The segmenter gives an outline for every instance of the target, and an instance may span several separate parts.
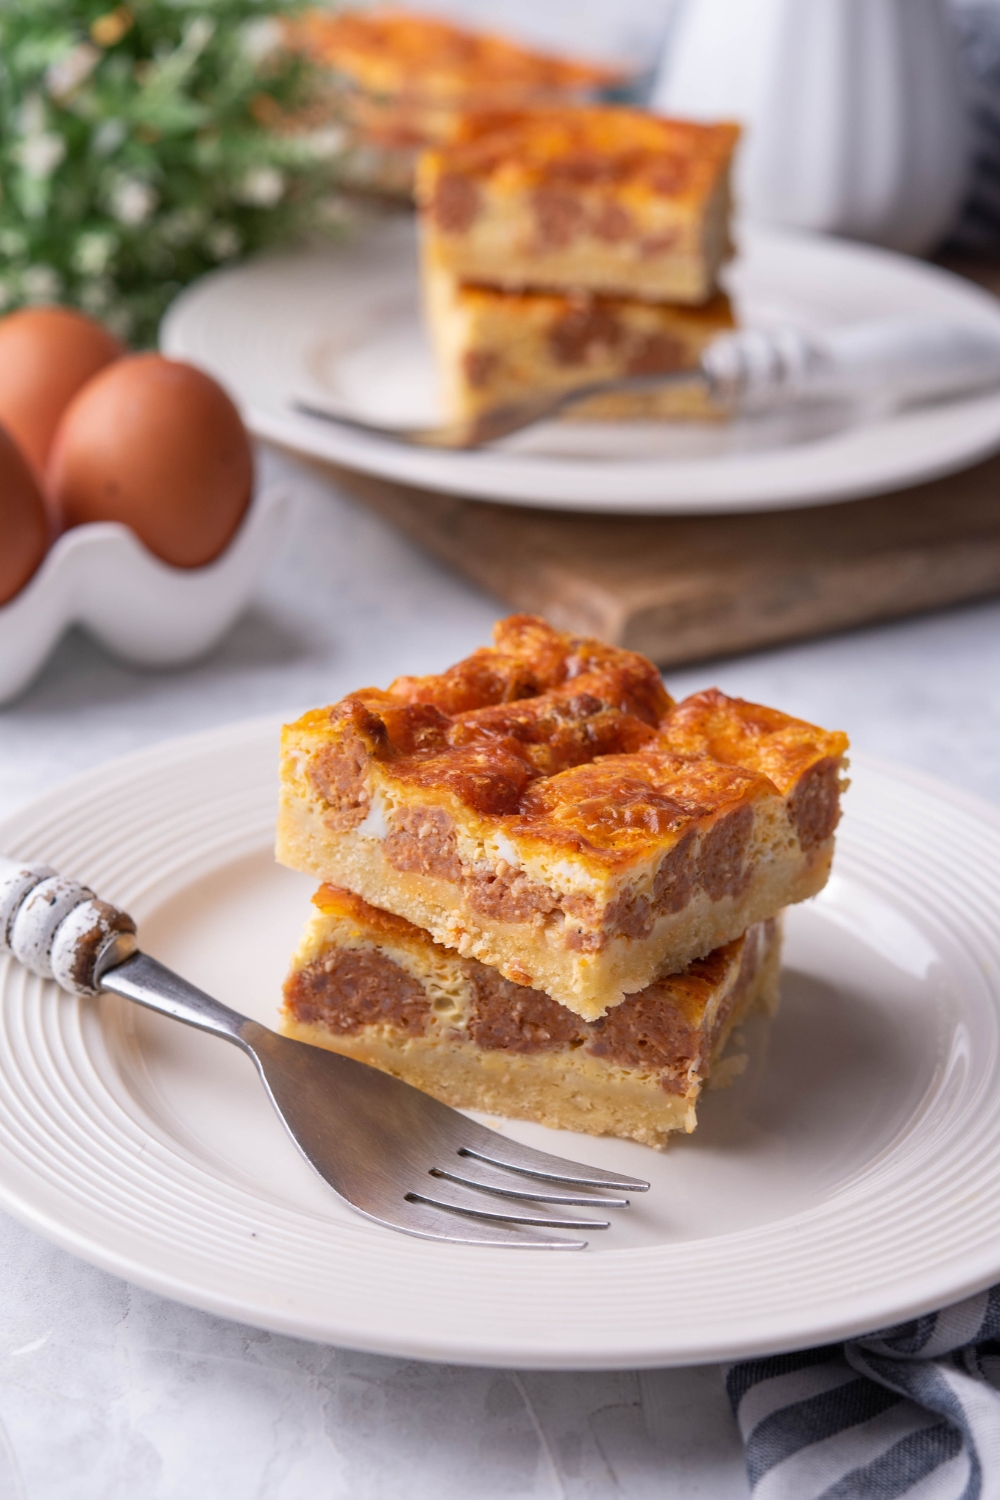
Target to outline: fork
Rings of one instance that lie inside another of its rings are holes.
[[[594,397],[610,394],[651,392],[676,383],[704,382],[699,370],[653,376],[634,376],[591,383],[558,393],[549,392],[518,402],[491,408],[472,416],[434,424],[411,426],[388,426],[334,411],[297,397],[292,403],[295,410],[307,416],[355,431],[414,446],[461,451],[482,447],[554,416]]]
[[[609,1219],[568,1215],[566,1208],[604,1210],[629,1206],[625,1192],[646,1192],[649,1183],[529,1148],[475,1122],[413,1086],[358,1061],[283,1036],[229,1008],[139,950],[135,924],[127,914],[96,897],[87,886],[58,875],[49,866],[0,857],[0,947],[40,977],[52,979],[76,997],[112,993],[236,1044],[252,1059],[279,1118],[306,1159],[342,1199],[374,1222],[421,1238],[501,1247],[583,1249],[588,1241],[553,1232],[608,1229]]]
[[[700,384],[721,415],[778,407],[805,400],[852,400],[866,397],[900,403],[936,399],[995,386],[1000,380],[1000,337],[994,327],[977,327],[936,319],[896,317],[847,325],[820,333],[783,326],[770,331],[747,329],[718,336],[702,352],[699,362],[688,369],[607,379],[556,392],[545,392],[462,419],[435,424],[406,426],[379,424],[297,398],[291,403],[298,412],[336,426],[412,446],[466,451],[490,444],[601,395],[649,393],[682,383]]]

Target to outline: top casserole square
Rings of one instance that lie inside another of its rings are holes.
[[[514,616],[496,626],[494,649],[482,649],[440,676],[397,679],[388,690],[367,689],[307,715],[284,730],[278,854],[286,864],[346,888],[428,930],[433,937],[592,1019],[657,978],[676,971],[824,885],[832,855],[846,738],[711,690],[674,705],[654,666],[639,655],[559,632],[531,616]]]
[[[466,115],[449,144],[425,152],[418,165],[417,188],[425,256],[461,280],[517,289],[580,291],[699,304],[714,295],[719,269],[731,252],[729,167],[740,129],[732,124],[703,125],[610,106],[563,107]]]

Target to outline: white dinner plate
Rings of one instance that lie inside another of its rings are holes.
[[[440,417],[431,355],[421,326],[413,223],[402,216],[370,227],[339,247],[264,258],[210,275],[184,292],[169,311],[160,336],[166,353],[198,363],[227,384],[256,435],[319,459],[417,486],[515,504],[607,512],[666,513],[780,509],[811,505],[888,491],[958,470],[1000,447],[1000,393],[995,392],[881,416],[834,405],[804,408],[794,414],[718,423],[547,423],[475,453],[423,450],[325,424],[292,409],[297,397],[383,423],[425,422]],[[793,324],[810,329],[893,315],[918,315],[1000,327],[998,300],[948,272],[893,253],[846,241],[746,226],[739,231],[740,255],[727,274],[742,323],[760,328]]]
[[[832,880],[820,898],[790,913],[782,1006],[774,1024],[751,1027],[749,1068],[730,1088],[704,1097],[698,1130],[661,1153],[637,1145],[502,1122],[500,1128],[541,1148],[651,1179],[652,1188],[582,1252],[501,1251],[420,1241],[370,1224],[341,1203],[298,1155],[271,1109],[249,1061],[226,1043],[110,997],[82,1003],[0,959],[0,1202],[19,1218],[82,1257],[167,1296],[265,1328],[398,1356],[520,1367],[611,1368],[708,1361],[831,1340],[916,1314],[976,1291],[1000,1273],[1000,812],[907,772],[863,761],[856,764]],[[285,965],[306,917],[313,882],[275,866],[270,851],[275,809],[276,725],[253,723],[167,744],[91,772],[26,808],[0,828],[0,849],[48,860],[134,912],[145,948],[223,1000],[265,1022],[274,1022]]]

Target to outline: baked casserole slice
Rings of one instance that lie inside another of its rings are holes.
[[[459,283],[447,272],[427,267],[425,290],[427,319],[447,412],[454,419],[468,418],[536,395],[569,391],[597,381],[695,370],[705,347],[718,335],[733,329],[734,319],[728,298],[720,293],[700,307],[594,295],[506,291],[492,287]],[[716,417],[719,412],[700,383],[691,382],[640,393],[617,393],[594,398],[574,409],[573,415],[587,419],[690,418]]]
[[[378,171],[372,182],[412,191],[416,153],[424,146],[450,141],[460,116],[472,109],[516,109],[537,105],[583,102],[624,81],[622,71],[536,52],[493,34],[473,31],[442,19],[391,8],[370,10],[310,10],[286,25],[290,39],[329,72],[333,112],[346,124],[361,155],[355,170]]]
[[[394,1074],[455,1107],[533,1121],[552,1127],[628,1138],[662,1147],[671,1133],[695,1129],[697,1101],[704,1083],[740,1069],[746,1054],[720,1060],[733,1028],[759,1008],[772,1015],[777,1006],[780,963],[780,921],[765,922],[677,974],[654,982],[596,1021],[587,1022],[540,991],[515,984],[475,960],[437,944],[426,932],[346,891],[326,885],[313,897],[315,909],[285,983],[281,1030],[289,1036],[334,1050]]]
[[[611,105],[468,115],[450,144],[426,151],[418,163],[417,180],[423,251],[430,266],[450,273],[457,281],[506,288],[598,293],[649,300],[702,304],[715,294],[719,270],[731,253],[729,168],[739,130],[731,124],[696,124]]]
[[[435,940],[592,1020],[665,973],[675,973],[825,885],[832,855],[847,738],[711,690],[674,705],[653,665],[642,656],[554,630],[535,616],[513,616],[496,626],[495,642],[441,675],[398,679],[387,690],[367,689],[309,713],[283,731],[277,853],[282,863],[345,888],[427,930]]]

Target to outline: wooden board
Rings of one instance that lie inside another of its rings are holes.
[[[638,650],[667,666],[748,650],[1000,593],[1000,455],[958,475],[887,496],[805,510],[711,517],[618,517],[568,514],[473,501],[337,469],[337,482],[428,549],[512,606],[545,615],[552,623]]]

